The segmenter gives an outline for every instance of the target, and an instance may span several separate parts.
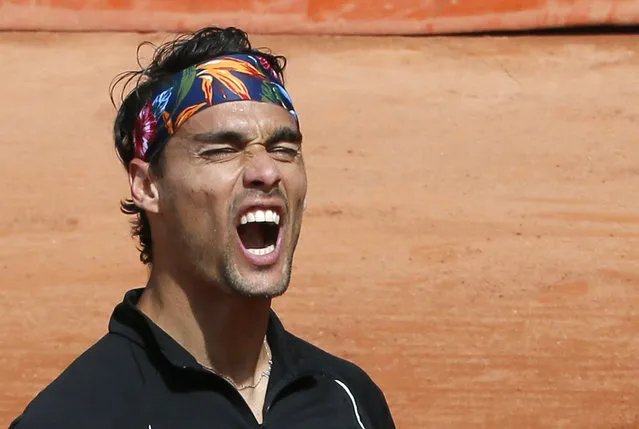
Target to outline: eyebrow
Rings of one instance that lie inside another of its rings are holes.
[[[200,133],[193,135],[193,139],[198,142],[205,143],[229,143],[233,144],[244,143],[248,140],[246,135],[239,132],[233,131],[209,131],[211,132]]]
[[[242,145],[253,139],[248,134],[235,131],[212,131],[210,132],[200,133],[193,135],[193,139],[198,142],[205,143],[224,143],[238,145]],[[265,144],[268,145],[272,145],[280,142],[301,143],[303,138],[301,133],[299,130],[289,127],[279,127],[267,138]]]
[[[272,145],[281,142],[298,143],[298,144],[302,142],[303,138],[301,133],[298,129],[294,129],[289,127],[280,127],[273,132],[269,137],[266,142],[267,145]]]

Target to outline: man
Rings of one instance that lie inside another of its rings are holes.
[[[293,104],[282,82],[285,59],[252,48],[245,33],[237,29],[207,28],[159,47],[149,67],[141,71],[122,75],[119,79],[138,84],[124,99],[115,119],[115,146],[129,176],[131,198],[121,204],[124,212],[135,216],[134,233],[140,240],[141,260],[151,268],[146,287],[129,291],[113,312],[108,334],[90,348],[30,403],[10,428],[129,428],[134,429],[203,428],[395,428],[383,393],[360,367],[322,351],[286,331],[271,308],[271,300],[287,291],[293,256],[300,231],[307,185],[302,150],[302,137]]]

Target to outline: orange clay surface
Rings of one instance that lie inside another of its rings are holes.
[[[307,37],[254,37],[255,44],[289,56],[288,82],[302,120],[309,181],[309,202],[289,293],[274,304],[288,329],[326,349],[361,364],[385,391],[399,428],[551,428],[618,429],[639,427],[639,133],[638,36],[607,36],[396,39]],[[127,195],[127,179],[114,154],[110,133],[114,113],[106,88],[117,72],[134,67],[135,46],[142,40],[165,41],[168,35],[53,34],[0,34],[0,123],[1,127],[0,186],[0,427],[6,427],[40,389],[105,332],[110,313],[127,289],[143,285],[146,277],[117,202]]]

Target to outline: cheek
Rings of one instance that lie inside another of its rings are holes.
[[[220,229],[220,225],[224,224],[226,217],[226,202],[228,198],[223,188],[213,180],[180,180],[172,183],[165,188],[165,203],[164,208],[166,219],[182,230],[181,234],[189,236],[198,235],[207,235]]]
[[[286,174],[287,180],[287,189],[289,198],[297,203],[303,201],[306,195],[307,187],[307,179],[306,172],[303,161],[301,161],[296,165]]]

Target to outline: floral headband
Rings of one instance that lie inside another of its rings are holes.
[[[135,123],[133,140],[136,157],[145,160],[150,148],[165,144],[168,140],[184,122],[196,113],[208,107],[231,101],[250,100],[273,103],[282,106],[298,121],[292,101],[276,72],[264,58],[255,55],[241,54],[235,54],[218,57],[188,68],[176,74],[167,85],[160,88],[141,110]]]

